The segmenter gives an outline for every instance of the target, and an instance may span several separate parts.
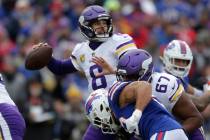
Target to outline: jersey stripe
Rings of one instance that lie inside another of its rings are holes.
[[[184,90],[183,86],[180,84],[178,88],[174,94],[169,98],[169,101],[173,102],[174,101],[178,98],[176,97],[179,97]]]
[[[129,40],[131,41],[128,41],[124,43],[119,45],[116,49],[117,50],[124,46],[128,44],[134,43],[133,40]]]
[[[132,47],[136,48],[136,45],[134,43],[131,43],[127,44],[116,50],[115,54],[118,55],[123,51],[129,48],[133,48]]]
[[[117,82],[115,83],[110,87],[109,92],[110,93],[114,92],[113,91],[116,87],[116,86],[120,84],[120,82]]]
[[[1,132],[3,139],[4,140],[4,139],[8,140],[12,140],[12,138],[9,127],[6,121],[1,113],[0,114],[0,125],[2,132]]]
[[[157,135],[155,140],[164,140],[165,132],[159,132]]]
[[[114,96],[111,94],[115,93],[113,92],[120,83],[121,82],[116,82],[110,89],[108,94],[109,94],[110,97]]]
[[[129,40],[131,41],[128,41],[124,43],[123,43],[116,48],[116,50],[115,54],[117,54],[119,56],[120,53],[123,53],[121,52],[129,48],[135,47],[136,49],[136,46],[133,40]]]
[[[114,84],[111,88],[109,92],[109,96],[111,97],[111,100],[113,100],[114,94],[116,91],[118,89],[123,85],[128,82],[118,82]]]

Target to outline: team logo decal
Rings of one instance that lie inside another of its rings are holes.
[[[175,46],[175,44],[173,43],[169,45],[165,48],[168,50],[173,49]]]
[[[86,104],[86,111],[88,115],[92,110],[92,105],[93,101],[100,98],[102,96],[100,95],[94,94],[90,96],[90,98]]]
[[[83,62],[85,61],[85,55],[83,54],[81,55],[80,56],[80,61]]]
[[[95,56],[95,52],[93,52],[92,54],[93,58]]]

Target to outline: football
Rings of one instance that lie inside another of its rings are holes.
[[[52,56],[52,52],[53,52],[52,48],[49,45],[41,43],[35,47],[33,47],[33,48],[26,57],[25,62],[25,68],[29,70],[38,70],[46,66],[49,62]]]

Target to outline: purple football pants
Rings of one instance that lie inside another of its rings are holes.
[[[87,129],[83,137],[83,140],[114,140],[116,139],[116,135],[108,134],[103,134],[101,130],[102,129],[97,128],[90,124]]]
[[[189,135],[189,140],[205,140],[205,139],[204,132],[203,134],[201,129],[203,129],[201,128],[199,129],[197,129]]]
[[[117,137],[117,135],[113,134],[103,134],[101,130],[102,129],[97,128],[90,124],[87,129],[83,137],[83,140],[118,140]],[[133,137],[132,137],[128,140],[138,140],[137,138]]]
[[[22,140],[24,135],[25,127],[25,122],[17,107],[9,104],[1,103],[0,106],[0,130],[1,136],[3,140]]]

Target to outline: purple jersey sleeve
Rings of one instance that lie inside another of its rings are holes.
[[[71,60],[72,59],[62,60],[56,60],[56,59],[52,57],[52,58],[47,66],[50,71],[57,75],[62,75],[76,72],[78,71],[74,66]]]
[[[112,85],[112,86],[109,90],[108,95],[108,99],[110,107],[117,118],[118,120],[120,115],[121,114],[119,106],[118,107],[119,101],[119,97],[122,91],[129,83],[130,82],[116,82],[116,83]]]

